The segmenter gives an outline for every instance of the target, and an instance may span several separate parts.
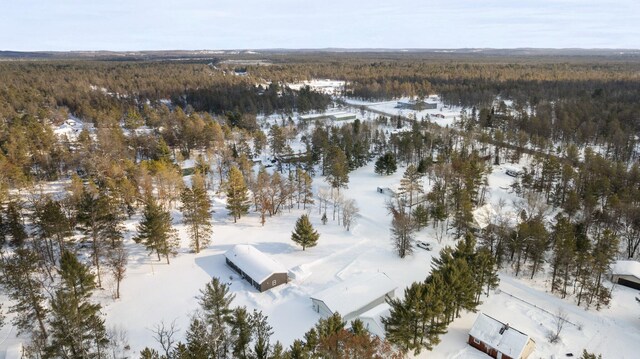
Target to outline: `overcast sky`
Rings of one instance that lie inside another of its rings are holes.
[[[34,51],[39,50],[123,50],[321,48],[331,47],[348,48],[510,48],[527,47],[550,48],[640,48],[640,0],[315,0],[47,0],[0,0],[0,50]]]

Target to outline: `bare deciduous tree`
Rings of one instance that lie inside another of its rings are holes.
[[[166,325],[163,320],[158,324],[154,326],[153,333],[154,333],[153,337],[161,346],[164,351],[167,358],[171,358],[170,357],[171,350],[177,341],[176,336],[180,329],[176,326],[175,319],[168,325]]]
[[[359,209],[354,199],[346,199],[343,201],[342,210],[343,225],[348,232],[351,226],[355,221],[357,216],[359,213]]]
[[[561,333],[565,325],[568,321],[568,313],[561,308],[559,308],[555,314],[553,323],[554,325],[553,330],[549,333],[548,338],[551,343],[557,343],[560,338]]]
[[[411,218],[410,214],[405,211],[405,207],[401,204],[391,202],[386,205],[393,217],[391,227],[391,234],[394,245],[400,258],[404,258],[407,254],[411,254],[413,251],[413,246],[415,226]]]
[[[110,270],[116,282],[116,288],[115,299],[118,299],[120,296],[120,282],[124,279],[126,270],[126,266],[128,261],[128,254],[126,250],[122,244],[118,246],[110,252],[109,262]]]

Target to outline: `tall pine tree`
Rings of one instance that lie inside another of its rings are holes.
[[[104,322],[100,315],[101,306],[90,302],[90,298],[95,287],[94,277],[87,266],[81,264],[73,253],[66,251],[61,255],[60,264],[61,287],[56,291],[51,303],[51,315],[49,322],[51,328],[50,335],[51,339],[49,344],[45,349],[45,358],[99,358],[106,354],[105,350],[108,343]]]
[[[192,184],[191,188],[185,187],[181,194],[181,199],[182,205],[181,210],[183,214],[184,222],[187,226],[191,239],[190,246],[195,253],[199,253],[201,249],[209,245],[212,232],[211,215],[211,202],[206,191],[204,179],[200,174],[196,173],[192,178]]]
[[[152,196],[147,196],[143,217],[137,228],[138,234],[133,238],[135,242],[144,244],[151,254],[155,251],[159,262],[163,255],[166,259],[168,265],[170,262],[169,256],[175,254],[178,243],[175,231],[172,226],[172,221],[170,213],[162,208]]]
[[[317,232],[313,227],[307,215],[303,215],[297,220],[296,225],[291,237],[292,240],[299,245],[302,245],[303,251],[308,247],[312,247],[316,245],[319,238],[319,234]]]
[[[227,208],[234,219],[234,223],[243,215],[247,214],[249,209],[250,203],[248,197],[248,190],[241,172],[236,166],[232,166],[229,172],[228,179],[226,186],[227,200]]]

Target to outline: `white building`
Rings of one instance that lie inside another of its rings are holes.
[[[613,266],[612,273],[611,282],[619,284],[629,287],[640,290],[640,262],[628,260],[617,260]]]
[[[377,336],[382,339],[385,337],[385,328],[381,318],[390,316],[390,311],[391,307],[387,303],[383,303],[365,312],[358,317],[363,323],[366,330],[371,334]]]
[[[328,317],[337,312],[341,315],[344,321],[348,322],[369,310],[381,304],[385,303],[387,298],[393,298],[398,287],[386,274],[379,272],[356,275],[321,291],[311,297],[313,309],[324,317]]]
[[[330,118],[334,121],[339,121],[354,120],[356,119],[356,115],[352,113],[347,113],[343,112],[341,113],[332,113],[330,116]]]

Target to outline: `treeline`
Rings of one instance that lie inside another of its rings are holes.
[[[247,84],[236,84],[229,86],[221,86],[217,85],[205,88],[191,89],[184,94],[184,100],[181,99],[182,94],[176,94],[174,98],[175,103],[192,106],[195,110],[218,114],[222,114],[226,111],[236,111],[244,113],[269,115],[275,113],[292,113],[294,109],[301,113],[312,111],[324,112],[331,102],[331,97],[310,90],[308,86],[302,88],[298,91],[294,91],[285,86],[281,87],[278,83],[271,83],[265,89],[262,85],[254,86]]]
[[[353,321],[348,331],[339,313],[321,320],[300,339],[295,340],[291,346],[285,349],[279,341],[272,342],[273,329],[268,323],[267,318],[259,311],[250,312],[244,307],[232,307],[234,295],[229,293],[228,285],[217,278],[213,278],[198,295],[199,308],[192,317],[183,341],[177,341],[178,333],[174,325],[159,324],[154,330],[154,338],[162,348],[161,353],[148,347],[141,351],[140,359],[198,359],[202,358],[273,359],[331,358],[377,358],[382,359],[403,357],[385,341],[370,335],[359,320]]]
[[[424,282],[416,282],[406,288],[402,299],[388,299],[391,308],[389,317],[383,319],[386,332],[386,339],[404,353],[411,351],[417,355],[423,350],[432,350],[440,341],[439,336],[447,332],[447,327],[455,318],[459,317],[462,310],[475,312],[482,294],[488,294],[489,290],[497,287],[499,281],[495,261],[489,250],[483,247],[477,248],[475,239],[470,235],[459,241],[455,248],[447,247],[440,252],[440,256],[433,259],[433,269]]]
[[[560,98],[553,100],[542,100],[535,103],[516,103],[509,109],[502,101],[491,107],[483,107],[476,113],[475,108],[461,118],[461,127],[468,131],[478,129],[497,142],[506,142],[518,147],[530,146],[540,151],[557,153],[560,149],[564,155],[575,157],[578,149],[591,146],[603,149],[602,153],[611,160],[629,162],[638,158],[639,154],[636,147],[638,142],[636,136],[640,128],[634,117],[640,108],[636,99],[637,90],[624,93],[626,98],[620,98],[615,94],[608,93],[601,89],[597,89],[592,92],[569,98]]]

